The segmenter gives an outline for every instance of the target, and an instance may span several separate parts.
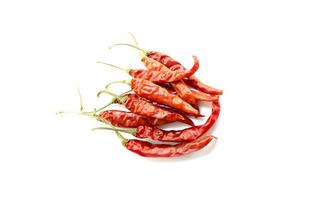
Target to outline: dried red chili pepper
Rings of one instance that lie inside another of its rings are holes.
[[[213,136],[211,135],[207,135],[201,138],[190,142],[177,144],[178,145],[157,144],[153,144],[145,141],[135,140],[136,139],[130,140],[129,140],[124,144],[127,149],[141,156],[148,157],[177,157],[185,155],[190,153],[195,152],[203,148],[208,144],[214,139],[217,139]]]
[[[122,43],[118,43],[120,44],[115,44],[110,47],[121,45],[128,46],[129,46],[137,49],[142,52],[142,56],[146,56],[151,58],[161,63],[167,67],[169,68],[174,67],[173,70],[177,69],[178,70],[185,70],[186,68],[180,64],[180,63],[169,56],[165,54],[155,51],[146,51],[136,46],[130,44]],[[189,79],[185,79],[185,83],[194,88],[203,92],[213,95],[222,95],[223,91],[207,85],[202,82],[196,77],[195,76],[191,76],[187,78]],[[175,69],[174,65],[175,66],[177,67]]]
[[[148,157],[156,157],[154,158],[163,157],[177,157],[185,155],[190,153],[195,152],[203,148],[207,145],[213,140],[217,138],[213,136],[208,134],[196,140],[190,142],[182,143],[174,145],[164,144],[155,144],[145,141],[138,140],[134,139],[127,139],[122,136],[117,130],[116,133],[121,140],[122,144],[129,150],[141,156]]]
[[[215,95],[210,95],[205,93],[198,90],[194,90],[190,89],[192,94],[197,100],[204,101],[214,101],[219,99],[219,96]],[[160,85],[160,86],[165,88],[169,93],[173,94],[177,94],[177,92],[171,87],[167,85]]]
[[[111,95],[114,96],[114,97],[110,103],[103,107],[102,106],[102,110],[113,103],[115,103],[124,104],[127,109],[136,114],[137,114],[148,117],[164,120],[168,122],[173,122],[177,121],[182,122],[189,125],[194,125],[193,121],[189,118],[184,115],[179,114],[179,113],[156,106],[134,94],[125,94],[121,96],[115,94],[107,90],[103,90],[98,93],[98,97],[101,93],[106,93]]]
[[[131,85],[131,89],[139,96],[158,103],[166,105],[179,110],[185,113],[195,116],[202,116],[199,112],[199,111],[194,108],[188,103],[182,99],[178,96],[170,93],[164,88],[150,81],[142,79],[135,78],[130,81],[115,81],[108,84],[107,87],[112,84],[115,83],[122,83],[129,84]]]
[[[182,130],[178,130],[168,131],[164,130],[154,127],[145,125],[141,126],[139,126],[135,129],[117,129],[102,127],[97,129],[117,130],[118,131],[125,132],[131,134],[136,137],[141,138],[146,138],[160,141],[177,142],[186,142],[195,140],[206,133],[213,125],[216,121],[220,113],[220,106],[219,101],[214,101],[212,104],[212,113],[204,124],[202,125],[190,127]]]
[[[184,100],[189,103],[195,108],[198,110],[198,104],[197,100],[193,95],[190,89],[183,81],[184,80],[180,80],[178,81],[172,82],[170,83],[171,85],[175,90],[178,96],[179,96]],[[166,71],[170,73],[173,70],[171,70],[159,62],[153,59],[146,56],[144,56],[141,60],[148,70]],[[180,71],[182,70],[177,70]]]
[[[130,112],[123,111],[117,110],[106,110],[99,113],[98,120],[103,122],[110,123],[114,126],[126,128],[135,128],[141,126],[158,126],[168,123],[170,122],[162,119],[158,119],[150,117],[146,117]]]
[[[170,70],[166,67],[165,66],[165,70],[155,71],[153,70],[135,69],[120,67],[109,63],[101,62],[97,62],[99,63],[114,67],[125,71],[130,75],[135,78],[139,78],[149,80],[154,82],[163,83],[167,83],[177,81],[191,76],[198,70],[199,66],[199,62],[197,58],[198,57],[193,56],[194,62],[194,63],[193,67],[189,70],[176,70],[174,71]]]

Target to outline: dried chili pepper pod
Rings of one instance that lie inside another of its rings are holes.
[[[125,43],[118,43],[120,44],[116,44],[109,46],[112,47],[121,45],[128,46],[129,46],[139,50],[141,52],[143,58],[144,57],[148,57],[153,59],[161,63],[167,67],[170,68],[176,66],[177,70],[185,70],[186,68],[177,61],[175,60],[171,57],[165,54],[155,51],[146,51],[142,49],[137,46]],[[205,84],[196,77],[192,76],[185,79],[185,83],[190,86],[196,89],[209,94],[214,95],[222,95],[223,91],[207,85],[208,84]],[[135,37],[133,36],[135,41],[136,41]],[[175,68],[172,69],[175,70]]]
[[[178,70],[172,71],[167,68],[164,70],[157,71],[153,70],[135,69],[128,68],[122,67],[108,63],[99,61],[98,63],[103,64],[117,68],[125,71],[130,75],[135,78],[139,78],[148,80],[159,83],[167,83],[177,81],[191,76],[198,70],[199,66],[199,62],[196,56],[193,56],[194,62],[194,63],[193,67],[189,70]]]
[[[220,113],[220,106],[219,101],[214,101],[212,104],[212,113],[204,124],[202,125],[190,127],[182,130],[167,130],[169,131],[164,130],[154,127],[145,125],[143,126],[138,126],[137,128],[133,129],[120,129],[103,127],[97,128],[95,129],[117,130],[117,131],[129,133],[138,138],[152,139],[153,140],[169,142],[187,142],[195,140],[203,135],[213,126],[217,119]]]
[[[178,96],[174,94],[169,93],[166,89],[150,81],[142,79],[135,78],[130,81],[122,80],[124,81],[117,81],[111,82],[106,86],[108,86],[114,83],[122,83],[129,84],[131,85],[131,89],[139,96],[147,99],[161,104],[166,105],[179,110],[185,113],[195,116],[202,116],[197,109],[196,109],[189,104]]]
[[[114,97],[110,103],[103,107],[102,106],[102,110],[113,103],[115,103],[124,104],[127,109],[136,114],[148,117],[167,121],[168,122],[173,122],[178,121],[192,126],[194,124],[192,120],[186,116],[168,109],[159,107],[145,100],[134,94],[125,94],[121,96],[113,93],[105,89],[98,93],[98,97],[101,93],[106,93],[111,95],[114,96]]]
[[[101,112],[100,113],[98,119],[100,121],[104,122],[108,122],[114,126],[126,128],[135,128],[141,126],[158,126],[171,122],[166,120],[153,118],[151,117],[146,117],[130,112],[123,111],[119,110],[106,110]]]
[[[164,157],[178,157],[192,153],[202,149],[203,148],[211,142],[211,141],[216,139],[217,138],[213,136],[208,134],[196,140],[190,142],[177,144],[176,145],[162,144],[155,144],[145,141],[138,140],[134,139],[127,139],[122,136],[117,130],[116,132],[117,135],[120,139],[122,144],[129,150],[141,156],[146,157],[151,157],[155,158]]]

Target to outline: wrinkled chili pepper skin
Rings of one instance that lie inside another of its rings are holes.
[[[153,51],[149,51],[148,53],[147,51],[147,56],[156,60],[163,64],[167,67],[169,68],[173,67],[172,71],[173,70],[185,70],[185,67],[183,66],[178,62],[169,56],[165,54],[163,54],[159,52]],[[192,76],[185,80],[185,83],[194,88],[203,92],[213,95],[222,95],[223,93],[223,91],[212,87],[207,85],[200,81],[197,77],[193,76]]]
[[[124,144],[127,149],[141,156],[148,157],[177,157],[185,155],[190,153],[195,152],[201,149],[211,142],[215,137],[211,135],[206,135],[206,136],[190,142],[177,144],[176,145],[158,144],[154,144],[144,141],[137,140],[133,139],[128,141]]]
[[[149,117],[145,117],[134,113],[124,111],[116,110],[108,110],[100,112],[100,113],[98,117],[99,121],[103,121],[104,120],[111,123],[114,126],[126,128],[135,128],[137,127],[146,125],[147,126],[158,126],[163,124],[170,123],[167,121],[162,119],[158,119]]]
[[[191,115],[196,116],[201,116],[199,112],[199,111],[194,108],[188,103],[183,100],[179,97],[177,95],[171,94],[164,88],[160,86],[155,84],[152,82],[147,80],[134,78],[131,82],[131,87],[132,89],[137,95],[150,100],[153,101],[172,107]]]
[[[148,70],[157,71],[165,70],[169,70],[170,72],[170,69],[161,63],[154,59],[146,56],[144,56],[141,60],[141,62],[145,65]]]
[[[194,62],[194,63],[193,67],[189,70],[178,70],[172,71],[167,68],[163,70],[158,71],[150,70],[137,69],[135,70],[133,69],[129,71],[129,73],[132,77],[137,78],[148,80],[159,83],[167,83],[177,81],[192,76],[199,68],[199,62],[196,56],[193,56]]]
[[[214,101],[219,99],[219,96],[215,95],[209,95],[205,93],[198,90],[191,90],[192,94],[197,100],[204,101]]]
[[[172,87],[173,87],[178,95],[184,100],[189,103],[195,108],[198,110],[198,103],[194,96],[193,96],[191,91],[189,87],[181,80],[177,81],[171,82]],[[146,56],[141,59],[141,60],[148,70],[165,71],[168,73],[172,73],[172,70],[171,70],[167,67],[161,63],[154,59]]]
[[[156,106],[149,102],[141,98],[134,94],[126,94],[127,99],[125,103],[125,107],[132,112],[140,115],[154,118],[158,119],[162,119],[167,121],[169,122],[173,122],[177,121],[185,123],[189,125],[194,125],[191,119],[190,119],[184,115]]]
[[[205,84],[199,80],[196,76],[191,76],[190,78],[186,79],[184,79],[184,82],[188,85],[198,90],[211,95],[222,95],[223,93],[223,91],[210,86]]]
[[[147,54],[147,56],[158,61],[168,67],[176,65],[181,65],[180,63],[169,56],[165,54],[159,52],[153,51],[148,51]]]
[[[189,103],[195,108],[198,110],[199,110],[198,104],[197,100],[190,89],[183,81],[184,80],[179,80],[181,81],[172,82],[171,84],[172,86],[175,90],[178,96],[179,96],[184,100]]]
[[[213,126],[217,119],[220,113],[220,106],[219,101],[214,101],[212,104],[212,113],[205,123],[205,124],[197,126],[195,126],[181,130],[169,131],[163,130],[155,127],[147,126],[141,126],[137,127],[135,135],[135,137],[142,138],[149,138],[155,140],[161,141],[178,142],[186,142],[195,140],[204,134]]]

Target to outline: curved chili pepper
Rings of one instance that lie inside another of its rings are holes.
[[[206,136],[190,142],[177,144],[176,145],[160,144],[154,144],[144,141],[132,139],[130,140],[126,140],[123,144],[127,149],[141,156],[148,157],[177,157],[185,155],[190,153],[195,152],[201,149],[211,142],[213,139],[217,139],[213,136],[208,134]]]
[[[207,93],[213,95],[222,95],[223,93],[223,91],[210,86],[205,84],[199,80],[196,76],[192,76],[187,79],[184,79],[184,82],[188,85],[196,89],[205,93]]]
[[[104,107],[102,109],[113,103],[115,103],[124,104],[127,109],[136,114],[148,117],[164,120],[168,122],[173,122],[177,121],[190,125],[194,125],[193,121],[191,119],[184,115],[182,115],[169,109],[159,107],[145,100],[134,94],[127,94],[120,96],[114,94],[106,90],[103,90],[98,93],[98,97],[101,93],[106,93],[111,95],[115,97],[114,98],[111,102],[112,103],[108,104]]]
[[[212,104],[212,113],[209,117],[207,121],[203,125],[195,126],[181,130],[169,131],[163,130],[155,127],[145,126],[138,126],[134,135],[137,137],[142,138],[149,138],[154,140],[165,141],[178,142],[191,141],[197,139],[210,129],[216,121],[220,113],[220,106],[219,101],[214,101]]]
[[[206,133],[214,124],[216,121],[220,113],[220,106],[219,101],[214,101],[212,104],[212,113],[207,120],[204,125],[195,126],[181,130],[166,131],[155,127],[144,125],[139,126],[135,129],[115,129],[109,128],[103,127],[105,128],[99,128],[102,129],[115,130],[128,133],[131,134],[136,137],[141,138],[151,139],[160,141],[175,142],[186,142],[195,140]]]
[[[205,101],[214,101],[219,99],[219,96],[215,95],[210,95],[205,93],[198,90],[194,90],[190,89],[191,93],[195,98],[196,100]],[[169,93],[173,94],[177,94],[177,93],[174,88],[171,87],[167,85],[160,85],[160,86],[165,88]],[[178,95],[180,96],[179,93]]]
[[[143,125],[150,126],[157,126],[169,123],[168,121],[162,119],[158,119],[150,117],[146,117],[130,112],[123,111],[117,110],[106,110],[101,112],[100,111],[98,118],[99,121],[104,122],[105,119],[105,121],[110,123],[114,126],[126,128],[135,128],[139,126],[145,126]]]
[[[118,66],[103,62],[97,62],[103,64],[104,64],[121,69],[125,71],[130,75],[135,78],[139,78],[149,80],[154,82],[163,83],[167,83],[177,81],[191,76],[198,70],[199,66],[199,62],[196,56],[193,56],[194,62],[194,63],[193,67],[189,70],[178,70],[174,71],[170,70],[167,68],[164,70],[158,71],[150,70],[138,69],[134,69],[118,67]]]
[[[170,68],[173,66],[177,66],[178,70],[185,70],[185,67],[180,64],[182,63],[180,63],[169,56],[165,54],[155,51],[146,51],[136,46],[130,44],[124,43],[118,43],[120,44],[115,44],[110,47],[122,45],[127,46],[129,46],[139,50],[142,54],[145,57],[149,57],[161,63],[167,67]],[[213,95],[222,95],[223,91],[219,89],[214,88],[205,84],[198,79],[197,77],[193,76],[189,77],[188,76],[188,81],[185,81],[185,83],[194,88],[203,92]]]
[[[172,94],[171,94],[164,88],[158,85],[157,85],[150,81],[142,79],[138,79],[136,78],[131,80],[131,87],[132,89],[137,95],[156,102],[172,107],[194,116],[201,116],[199,112],[199,111],[194,108],[188,103],[176,95]]]

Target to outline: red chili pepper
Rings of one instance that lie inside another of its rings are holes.
[[[145,126],[143,125],[150,126],[159,126],[170,122],[167,121],[162,119],[158,119],[150,117],[146,117],[130,112],[123,111],[117,110],[106,110],[99,113],[98,120],[104,122],[108,122],[112,124],[114,126],[126,128],[135,128],[139,126]]]
[[[208,134],[207,135],[196,140],[190,142],[177,144],[176,145],[160,144],[154,144],[144,141],[132,139],[130,140],[123,140],[123,145],[129,150],[141,156],[148,157],[177,157],[185,155],[190,153],[195,152],[203,148],[208,144],[214,139],[217,139],[213,136]]]
[[[155,127],[144,125],[139,126],[135,129],[118,129],[108,128],[104,127],[99,129],[104,129],[115,130],[128,133],[131,134],[136,137],[141,138],[153,139],[153,140],[173,142],[186,142],[195,140],[206,133],[213,125],[216,121],[220,113],[220,106],[219,101],[214,101],[212,104],[212,113],[209,117],[207,121],[203,125],[195,126],[181,130],[166,131]]]
[[[142,56],[146,56],[154,59],[163,64],[167,67],[170,68],[174,66],[176,66],[178,70],[186,70],[186,68],[169,56],[165,54],[155,51],[146,51],[136,46],[129,44],[123,43],[119,43],[121,44],[115,44],[110,47],[118,46],[120,45],[129,46],[139,50],[141,53],[142,51]],[[212,87],[207,85],[200,81],[197,77],[193,76],[192,76],[185,80],[185,83],[194,88],[203,92],[213,95],[222,95],[223,91]],[[175,70],[175,68],[172,69]]]
[[[156,102],[175,108],[189,114],[196,116],[201,116],[199,112],[199,111],[194,108],[188,103],[176,95],[172,94],[169,93],[166,89],[147,80],[141,79],[132,79],[131,83],[131,87],[132,89],[137,95]]]
[[[205,93],[198,90],[194,90],[190,89],[190,90],[192,94],[195,98],[196,99],[202,101],[214,101],[219,99],[219,96],[215,95],[210,95]],[[167,85],[160,85],[160,86],[165,88],[169,93],[173,94],[177,94],[177,92],[171,87]]]
[[[193,96],[197,99],[201,101],[214,101],[219,99],[219,96],[215,95],[209,95],[200,91],[196,90],[191,90]]]
[[[205,84],[199,80],[196,76],[192,76],[187,79],[184,79],[184,82],[188,85],[196,89],[205,93],[207,93],[213,95],[222,95],[223,93],[223,91],[210,86]]]
[[[184,80],[181,80],[173,82],[170,83],[175,90],[177,94],[178,95],[184,100],[189,103],[195,108],[198,110],[198,103],[196,99],[193,95],[190,89],[183,81]],[[161,71],[172,72],[172,71],[161,63],[153,59],[146,56],[144,56],[141,60],[148,70],[154,70]],[[176,71],[180,71],[182,70],[178,70]]]
[[[165,83],[177,81],[191,76],[198,70],[199,66],[199,62],[197,58],[198,57],[193,56],[194,62],[194,63],[193,67],[189,70],[178,70],[174,71],[170,70],[166,67],[165,66],[165,70],[156,71],[152,70],[137,69],[133,69],[121,67],[111,64],[103,62],[97,62],[99,63],[114,67],[125,71],[130,75],[135,78],[139,78],[149,80],[155,82],[161,83]]]
[[[101,109],[103,109],[108,106],[114,103],[124,104],[127,109],[136,114],[148,117],[164,120],[168,122],[173,122],[177,121],[182,122],[189,125],[194,125],[193,121],[189,118],[186,116],[170,110],[156,106],[134,94],[126,94],[122,96],[117,95],[107,90],[103,90],[98,93],[98,97],[101,93],[106,93],[111,95],[115,98],[108,104]]]

